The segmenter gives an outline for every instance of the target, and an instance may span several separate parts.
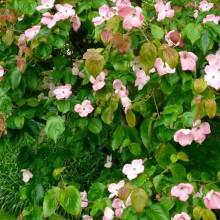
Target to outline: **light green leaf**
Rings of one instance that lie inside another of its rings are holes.
[[[95,134],[99,134],[101,131],[103,127],[102,124],[101,120],[98,118],[93,118],[89,121],[88,128],[91,132]]]
[[[47,119],[45,131],[48,137],[54,140],[55,143],[56,141],[58,136],[62,134],[64,132],[65,128],[64,119],[60,116],[52,116]]]
[[[60,204],[67,213],[74,215],[78,215],[81,209],[81,197],[80,192],[75,188],[77,187],[70,185],[72,186],[69,186],[64,189],[60,189],[59,194],[58,201],[59,199]]]

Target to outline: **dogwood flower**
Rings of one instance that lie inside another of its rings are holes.
[[[29,41],[35,38],[39,32],[41,28],[41,26],[37,25],[35,26],[34,26],[28,29],[24,32],[25,36],[27,39],[27,41]]]
[[[130,109],[131,109],[132,106],[131,101],[128,97],[129,96],[124,96],[120,97],[123,108],[124,106],[124,111],[126,115],[128,113],[126,112]]]
[[[115,198],[112,203],[112,207],[116,209],[115,212],[116,217],[119,218],[120,218],[123,212],[123,211],[126,207],[123,201],[118,198]]]
[[[65,20],[75,15],[75,10],[74,10],[72,5],[65,3],[64,5],[58,4],[55,5],[55,6],[58,12],[54,15],[54,17],[57,21],[61,20]]]
[[[87,215],[83,215],[82,218],[82,220],[93,220],[93,218],[91,216]]]
[[[171,2],[168,2],[165,4],[162,2],[155,4],[155,9],[158,14],[158,17],[157,21],[159,21],[163,20],[167,17],[168,18],[172,18],[174,15],[174,11],[175,10],[171,9]]]
[[[209,3],[205,0],[204,0],[202,1],[201,1],[199,5],[199,9],[201,12],[208,11],[215,5],[213,3]]]
[[[194,10],[193,17],[196,19],[198,16],[199,11],[198,10]]]
[[[215,53],[217,54],[210,54],[206,56],[206,60],[208,61],[210,65],[215,65],[216,67],[220,66],[220,47],[217,52]]]
[[[103,220],[113,220],[114,218],[114,212],[111,208],[107,207],[106,207],[104,211],[104,215],[102,219]]]
[[[188,200],[190,194],[194,191],[194,187],[191,184],[187,183],[181,183],[176,186],[172,187],[171,192],[171,196],[173,196],[178,198],[182,201],[184,201],[184,202]]]
[[[220,87],[220,65],[209,65],[205,67],[205,71],[206,75],[205,73],[204,80],[208,83],[206,84],[216,89],[217,91]]]
[[[205,140],[206,136],[206,135],[211,133],[210,126],[208,122],[205,122],[201,123],[201,120],[197,120],[193,125],[193,129],[192,127],[191,131],[194,137],[194,141],[195,141],[200,144]]]
[[[81,199],[82,199],[81,206],[82,208],[86,208],[88,205],[87,192],[85,191],[81,192],[80,191]]]
[[[194,139],[194,137],[190,129],[179,129],[181,130],[176,131],[174,135],[174,141],[179,143],[179,144],[183,146],[190,145]]]
[[[220,209],[220,193],[213,190],[212,190],[208,192],[204,198],[204,202],[205,206],[209,209]]]
[[[154,66],[156,69],[159,75],[162,76],[166,74],[170,74],[175,73],[176,69],[174,68],[175,69],[171,69],[169,65],[165,62],[165,64],[161,58],[157,58],[155,62]]]
[[[136,6],[137,7],[129,6],[128,7],[124,7],[120,9],[119,9],[118,13],[123,19],[123,27],[125,30],[129,30],[133,28],[133,27],[137,27],[137,28],[141,26],[144,20],[144,17],[142,13],[142,9],[140,7]]]
[[[185,212],[180,213],[182,214],[177,214],[172,218],[170,219],[173,220],[191,220],[191,217]]]
[[[114,16],[114,12],[112,8],[107,5],[102,5],[99,9],[99,15],[101,16],[95,17],[93,18],[92,21],[95,26],[97,26],[104,22],[108,20],[112,17]]]
[[[55,0],[41,0],[42,5],[37,6],[36,9],[39,11],[43,9],[49,9],[53,7],[54,5]]]
[[[71,19],[72,26],[75,32],[77,32],[81,25],[81,23],[79,17],[77,15],[73,15]]]
[[[121,80],[117,79],[113,81],[113,88],[115,89],[115,93],[119,95],[119,97],[128,96],[128,91],[124,85],[122,84]]]
[[[107,155],[106,161],[107,161],[104,165],[104,167],[109,168],[112,166],[112,153],[111,155]]]
[[[182,70],[188,70],[192,71],[196,70],[196,62],[198,58],[194,53],[185,51],[181,51],[180,53],[179,51],[181,66],[182,66]]]
[[[59,86],[52,92],[57,96],[55,97],[59,100],[62,99],[66,98],[64,99],[68,99],[72,93],[71,88],[73,87],[69,84],[64,85],[66,86]]]
[[[5,72],[4,73],[4,69],[0,64],[0,81],[1,81]]]
[[[92,86],[94,91],[100,90],[100,89],[104,87],[106,83],[105,82],[105,78],[106,74],[103,70],[96,78],[96,79],[92,76],[90,77],[90,81],[93,85]]]
[[[81,117],[85,117],[89,114],[94,110],[94,107],[92,106],[90,101],[88,100],[84,100],[80,106],[80,104],[76,104],[74,108],[74,111],[78,113]]]
[[[120,188],[121,188],[125,185],[125,181],[123,180],[122,180],[117,183],[112,183],[108,186],[108,190],[111,194],[110,193],[109,198],[114,198],[112,197],[118,196],[118,192]]]
[[[132,5],[131,4],[130,0],[110,0],[115,3],[116,7],[120,9],[121,8],[127,7]]]
[[[137,176],[139,174],[144,172],[143,160],[141,159],[137,160],[134,160],[130,163],[132,164],[125,164],[122,170],[122,172],[126,175],[129,180],[135,179]]]
[[[137,70],[135,74],[136,74],[135,86],[139,87],[138,88],[138,90],[142,90],[144,86],[144,84],[145,86],[150,79],[150,76],[149,75],[145,75],[147,74],[142,70]]]
[[[22,180],[26,183],[29,182],[30,179],[33,178],[33,175],[29,170],[25,169],[20,170],[23,172],[23,176]]]
[[[48,28],[52,28],[56,23],[57,22],[53,15],[48,12],[46,12],[45,14],[44,12],[42,19],[41,18],[41,23],[45,24],[45,26],[46,24]]]
[[[220,20],[220,16],[215,16],[214,14],[210,14],[206,16],[207,17],[203,19],[203,24],[204,24],[209,21],[211,21],[215,23],[215,24],[219,24],[218,23]]]

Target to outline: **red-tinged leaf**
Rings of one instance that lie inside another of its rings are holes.
[[[131,37],[130,39],[129,35],[125,34],[124,35],[123,34],[118,42],[118,48],[121,53],[124,54],[128,52],[131,46],[132,42],[131,41]]]
[[[148,198],[148,194],[142,189],[135,189],[132,194],[131,197],[131,201],[133,206],[139,214],[140,213],[143,211],[147,204]]]
[[[208,117],[212,119],[213,117],[214,119],[217,109],[217,105],[215,99],[211,99],[203,101],[205,102],[205,107],[206,113],[208,116]]]

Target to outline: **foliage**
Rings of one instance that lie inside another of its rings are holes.
[[[220,158],[218,139],[213,131],[218,128],[220,75],[219,41],[220,31],[218,23],[220,19],[219,3],[180,1],[173,0],[166,3],[160,1],[144,3],[140,9],[140,1],[123,3],[119,0],[83,1],[54,1],[13,1],[8,0],[0,3],[0,130],[0,147],[7,147],[8,142],[18,148],[17,164],[18,170],[29,170],[23,176],[20,199],[28,204],[19,214],[19,219],[60,219],[62,210],[77,219],[89,215],[95,219],[135,219],[180,219],[187,215],[197,219],[217,219],[218,213],[214,210],[220,208],[219,162]],[[84,175],[76,164],[85,155],[91,156],[91,163],[81,163],[94,178]],[[32,138],[33,142],[19,148],[27,134]],[[71,166],[76,166],[71,177]],[[103,155],[108,156],[106,165]],[[104,166],[99,175],[100,164]],[[87,181],[81,181],[82,175]],[[214,196],[216,203],[212,204]]]

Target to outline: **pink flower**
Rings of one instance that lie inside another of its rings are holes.
[[[106,162],[104,165],[104,167],[109,168],[112,166],[112,155],[107,155]]]
[[[108,190],[111,194],[110,193],[109,198],[114,198],[112,197],[118,196],[118,192],[120,188],[124,186],[125,182],[126,181],[122,180],[120,181],[116,184],[117,183],[112,183],[108,186]]]
[[[116,217],[119,218],[120,218],[123,212],[124,208],[126,208],[124,202],[118,198],[116,198],[113,200],[112,207],[116,209],[115,212]]]
[[[109,20],[110,18],[114,16],[114,12],[113,12],[112,8],[107,5],[102,5],[99,9],[99,15],[101,16],[95,17],[93,18],[92,21],[93,22],[95,26],[97,26],[104,22],[105,21]]]
[[[191,218],[187,213],[183,212],[181,214],[177,214],[172,218],[170,219],[173,220],[191,220]]]
[[[0,81],[1,81],[3,76],[5,72],[4,73],[4,69],[0,64]]]
[[[135,179],[137,176],[139,174],[144,172],[143,160],[141,159],[137,160],[133,160],[131,164],[125,164],[122,170],[122,172],[126,175],[129,180]]]
[[[89,114],[94,110],[93,106],[92,106],[90,101],[88,100],[84,100],[80,106],[80,104],[76,104],[74,108],[74,111],[78,113],[81,117],[85,117]]]
[[[35,38],[39,32],[41,28],[41,26],[37,25],[36,26],[32,26],[34,27],[28,29],[24,32],[25,36],[27,39],[27,41],[29,41]]]
[[[211,21],[215,23],[215,24],[219,24],[218,23],[220,20],[220,16],[215,16],[214,14],[210,14],[206,16],[207,17],[203,19],[203,24],[204,24],[209,21]]]
[[[194,139],[194,137],[190,129],[181,129],[177,131],[176,131],[174,135],[174,140],[175,142],[179,142],[179,144],[183,146],[190,145]]]
[[[182,38],[181,37],[180,33],[178,31],[172,30],[173,31],[169,31],[165,36],[165,39],[167,42],[169,46],[178,46],[182,47],[184,43]]]
[[[178,198],[182,201],[184,201],[184,202],[188,200],[190,194],[194,191],[194,187],[191,184],[187,183],[181,183],[176,186],[172,187],[171,192],[171,196],[173,196]]]
[[[115,93],[119,95],[119,97],[123,97],[128,95],[128,91],[124,85],[122,84],[121,80],[117,79],[113,81],[113,88],[115,89]]]
[[[217,91],[220,87],[220,65],[210,65],[205,67],[205,73],[206,73],[204,77],[204,80],[208,83],[206,84],[216,89]]]
[[[66,84],[65,86],[58,86],[53,92],[56,96],[56,97],[58,100],[62,99],[66,98],[64,99],[68,99],[72,93],[71,88],[72,88],[70,84]]]
[[[64,5],[58,4],[55,5],[56,8],[58,12],[54,15],[54,16],[57,21],[61,20],[65,20],[75,15],[75,10],[74,10],[72,5],[65,3]]]
[[[167,2],[166,4],[162,3],[155,4],[155,8],[157,13],[158,13],[158,19],[156,20],[160,21],[163,20],[167,17],[168,18],[172,18],[174,15],[174,10],[171,9],[171,2]]]
[[[123,24],[123,28],[127,30],[129,30],[133,28],[133,27],[137,27],[137,28],[141,26],[144,20],[144,17],[142,13],[142,9],[140,7],[136,6],[137,7],[129,6],[128,7],[124,7],[120,9],[119,9],[118,13],[123,19],[124,17]]]
[[[96,80],[92,75],[90,78],[90,82],[94,85],[92,86],[94,91],[95,91],[99,90],[105,86],[105,79],[106,73],[102,71],[96,78]]]
[[[33,178],[33,175],[29,170],[25,169],[20,170],[23,172],[23,179],[22,179],[25,183],[29,182],[30,179]]]
[[[77,32],[81,25],[81,23],[79,17],[76,15],[75,15],[71,18],[72,26],[75,32]]]
[[[82,220],[93,220],[93,218],[91,216],[87,215],[83,215],[82,218]]]
[[[209,209],[220,209],[220,193],[213,190],[212,190],[208,192],[204,198],[204,202],[205,206]]]
[[[124,110],[126,115],[128,113],[126,112],[130,109],[131,109],[132,106],[131,101],[127,96],[124,96],[120,97],[122,105],[125,109]]]
[[[104,215],[102,219],[103,220],[113,220],[114,218],[114,212],[111,208],[107,207],[106,207],[104,211]]]
[[[165,64],[161,58],[157,58],[155,62],[154,66],[156,69],[159,75],[162,76],[166,74],[170,74],[175,73],[176,69],[174,68],[175,69],[171,69],[169,65],[166,63]]]
[[[195,141],[200,144],[205,140],[206,136],[206,134],[210,134],[211,133],[210,126],[208,122],[205,122],[201,123],[201,120],[197,120],[193,125],[193,129],[192,127],[191,131],[194,137],[194,141]]]
[[[52,28],[56,23],[57,22],[54,17],[53,15],[48,12],[46,12],[45,14],[44,12],[42,19],[41,18],[41,23],[45,24],[45,26],[46,24],[48,28]]]
[[[137,56],[135,57],[134,57],[133,61],[130,62],[131,67],[133,68],[131,69],[135,72],[139,70],[141,70],[140,59],[140,58],[141,57]]]
[[[85,191],[81,192],[80,191],[81,199],[82,199],[81,206],[82,208],[86,208],[88,205],[87,192]]]
[[[142,90],[144,86],[144,85],[148,84],[147,83],[150,79],[149,75],[145,75],[147,74],[142,70],[138,70],[136,71],[136,75],[135,86],[139,87],[138,88],[138,90]]]
[[[207,56],[206,57],[207,62],[208,61],[210,65],[220,66],[220,47],[217,52],[215,53],[217,54],[210,54]]]
[[[195,20],[198,16],[198,10],[194,10],[193,18],[194,16]]]
[[[115,3],[116,7],[120,8],[118,9],[126,7],[131,6],[131,4],[130,0],[110,0]]]
[[[54,5],[55,0],[41,0],[42,5],[36,7],[36,8],[38,11],[44,9],[49,9],[53,7]]]
[[[214,4],[213,3],[209,3],[205,0],[204,0],[202,1],[201,1],[199,5],[199,9],[201,12],[208,11],[212,8]]]
[[[180,60],[182,68],[183,71],[188,70],[192,71],[196,70],[196,62],[198,58],[194,53],[185,51],[181,51],[180,53],[179,51],[180,56]]]

